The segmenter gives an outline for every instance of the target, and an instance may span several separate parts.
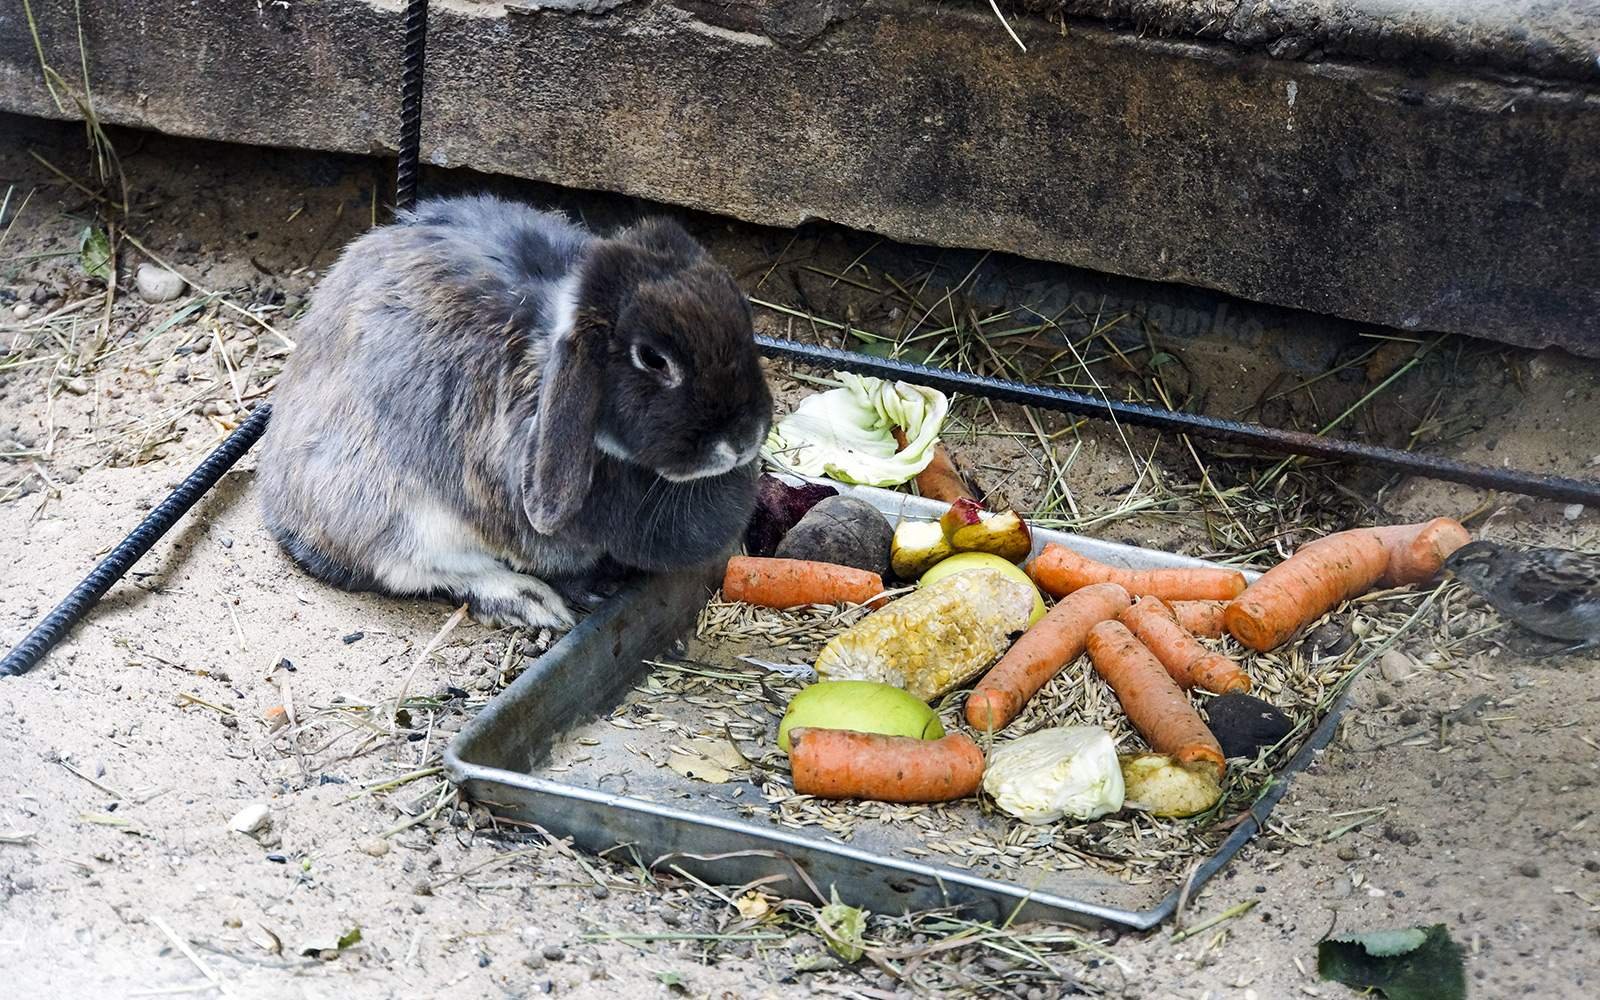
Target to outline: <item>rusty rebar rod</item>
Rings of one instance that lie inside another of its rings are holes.
[[[1423,477],[1571,503],[1600,505],[1600,482],[1502,469],[1431,455],[1114,400],[1058,388],[1032,385],[759,335],[757,343],[764,355],[816,367],[837,369],[865,375],[902,380],[953,393],[965,393],[1038,408],[1106,419],[1236,443],[1275,453],[1299,455],[1372,466]]]

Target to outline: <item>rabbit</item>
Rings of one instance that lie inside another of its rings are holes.
[[[610,237],[597,236],[562,216],[487,195],[429,201],[353,241],[316,289],[299,328],[299,343],[280,378],[257,469],[264,523],[288,555],[308,573],[345,589],[450,599],[486,625],[565,630],[576,621],[571,605],[596,592],[589,584],[624,570],[665,571],[702,564],[731,550],[753,512],[760,450],[771,424],[772,398],[755,348],[750,304],[731,277],[678,223],[649,218]]]

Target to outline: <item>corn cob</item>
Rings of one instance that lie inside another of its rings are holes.
[[[1015,634],[1026,631],[1037,594],[1030,587],[993,569],[963,571],[933,583],[875,612],[827,643],[815,665],[819,678],[827,680],[849,679],[870,680],[900,687],[926,702],[954,689],[992,665],[1005,652]]]

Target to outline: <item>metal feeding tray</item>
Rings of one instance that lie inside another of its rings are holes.
[[[1286,790],[1288,776],[1300,770],[1330,741],[1345,703],[1342,695],[1232,833],[1179,883],[1133,885],[1092,869],[1023,872],[1018,882],[939,863],[915,849],[921,832],[912,823],[858,823],[847,842],[817,825],[796,829],[776,822],[758,788],[749,779],[712,784],[682,776],[670,767],[651,767],[629,748],[652,733],[617,728],[605,718],[658,668],[650,665],[688,632],[721,578],[719,569],[638,579],[605,604],[537,660],[457,735],[445,753],[445,770],[469,799],[492,806],[499,815],[532,822],[594,854],[622,848],[643,865],[666,860],[709,882],[732,886],[781,875],[769,888],[799,898],[811,895],[797,868],[825,892],[836,885],[847,903],[891,913],[957,905],[975,919],[1052,919],[1089,927],[1112,925],[1145,931],[1173,915],[1184,892],[1194,892],[1255,834]],[[1058,541],[1105,562],[1135,568],[1209,565],[1191,558],[1039,529],[1035,547]],[[934,520],[946,505],[878,488],[837,487],[871,503],[891,519]],[[968,803],[973,824],[1009,823]],[[681,702],[670,709],[693,714],[695,705]]]

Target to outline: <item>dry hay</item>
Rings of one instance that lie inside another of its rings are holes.
[[[916,829],[919,845],[902,850],[927,861],[1001,878],[1014,877],[1026,869],[1045,871],[1098,870],[1129,884],[1177,881],[1200,859],[1212,853],[1324,717],[1355,672],[1408,635],[1427,638],[1437,651],[1424,659],[1448,664],[1450,651],[1479,633],[1462,626],[1472,610],[1451,614],[1452,585],[1430,591],[1397,590],[1371,594],[1326,616],[1350,632],[1350,645],[1336,654],[1323,654],[1305,638],[1269,654],[1249,653],[1230,638],[1207,643],[1240,661],[1252,678],[1256,695],[1278,706],[1297,724],[1293,735],[1252,762],[1232,761],[1221,804],[1198,818],[1174,821],[1129,811],[1088,823],[1027,824],[999,815],[987,800],[925,805],[828,801],[797,794],[790,783],[787,759],[775,745],[776,724],[788,699],[812,679],[804,669],[829,639],[866,614],[861,608],[811,608],[782,613],[714,598],[699,615],[694,639],[680,658],[652,663],[653,670],[605,720],[619,729],[663,731],[670,739],[652,750],[639,740],[628,749],[661,767],[678,760],[717,759],[717,747],[738,749],[721,762],[731,778],[752,781],[761,793],[746,800],[745,812],[846,843],[869,823]],[[1051,726],[1094,725],[1108,730],[1123,753],[1146,749],[1109,689],[1082,656],[1048,684],[1000,738],[1009,739]],[[955,691],[936,705],[947,731],[969,731],[961,714],[966,691]],[[1209,695],[1192,691],[1191,697],[1201,709]],[[776,670],[774,662],[796,665],[794,670]]]

